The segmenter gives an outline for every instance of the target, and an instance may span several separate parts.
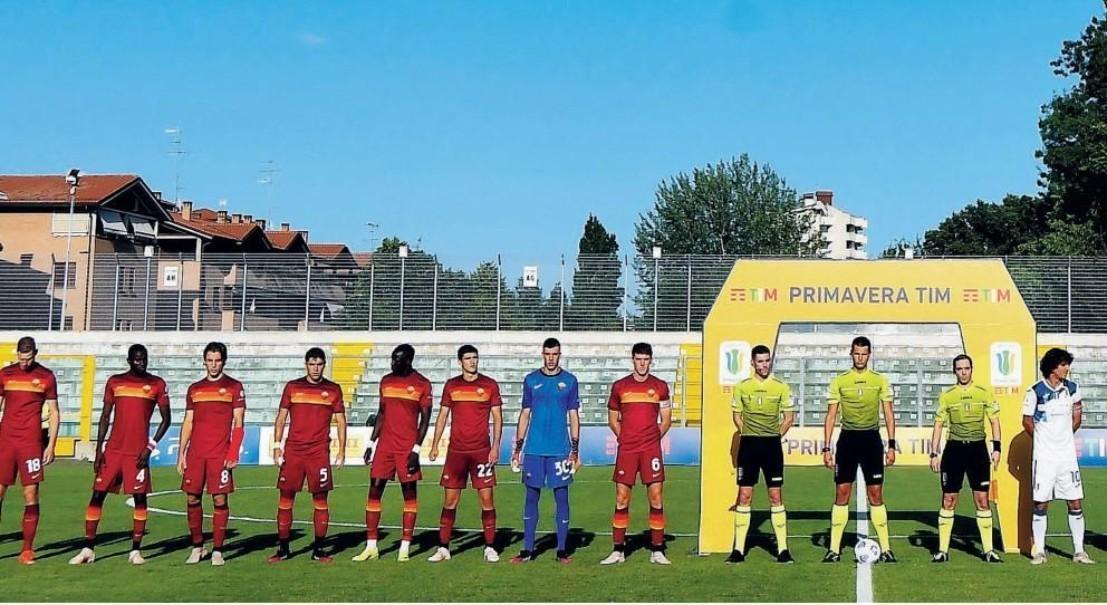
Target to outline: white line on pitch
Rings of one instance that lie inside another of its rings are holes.
[[[868,536],[869,527],[867,496],[863,474],[858,472],[856,485],[857,527],[857,536]],[[858,562],[856,567],[857,571],[856,582],[856,602],[866,604],[873,603],[872,565]]]

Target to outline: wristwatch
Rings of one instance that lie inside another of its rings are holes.
[[[822,449],[822,453],[828,453],[832,451],[830,447],[823,447]]]

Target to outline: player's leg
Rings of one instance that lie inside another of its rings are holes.
[[[518,555],[512,558],[511,563],[525,563],[533,560],[533,555],[538,519],[541,490],[546,482],[546,470],[545,457],[523,454],[522,470],[525,493],[523,516],[523,549]]]
[[[325,544],[329,526],[330,513],[329,512],[328,491],[323,490],[312,493],[314,538],[312,560],[329,564],[334,559],[325,552]]]
[[[570,512],[569,489],[568,485],[564,485],[559,487],[554,488],[556,535],[556,542],[557,546],[556,555],[557,559],[562,563],[567,564],[571,562],[567,548],[567,543],[570,521]]]
[[[1058,466],[1054,461],[1033,459],[1032,468],[1032,499],[1034,503],[1031,522],[1033,541],[1031,564],[1038,565],[1046,562],[1046,545],[1045,538],[1047,530],[1047,519],[1048,505],[1054,494],[1054,489],[1058,481]]]
[[[988,497],[991,484],[991,460],[985,441],[981,440],[972,444],[969,452],[970,460],[966,471],[975,507],[975,515],[982,546],[982,557],[985,562],[998,563],[1003,561],[993,549],[993,515]]]
[[[612,519],[613,550],[605,559],[601,560],[600,565],[610,565],[625,562],[625,548],[627,528],[629,524],[629,506],[632,494],[632,486],[619,481],[619,465],[617,461],[616,465],[615,502],[615,508]],[[635,480],[632,474],[630,481]]]
[[[836,562],[840,560],[841,543],[849,518],[849,506],[857,473],[859,461],[855,442],[852,436],[855,431],[842,431],[835,447],[835,465],[834,470],[835,496],[831,514],[831,527],[828,551],[824,557],[823,562]]]
[[[1061,466],[1057,484],[1056,497],[1067,501],[1068,523],[1072,537],[1074,551],[1073,562],[1083,564],[1094,564],[1093,560],[1089,557],[1084,548],[1085,528],[1085,523],[1082,506],[1084,495],[1079,469],[1075,460],[1071,460],[1069,464]]]
[[[102,513],[103,504],[107,496],[107,492],[94,490],[85,511],[85,543],[80,552],[69,560],[70,565],[90,564],[95,561],[94,547],[99,523]]]
[[[783,564],[792,564],[794,560],[788,547],[787,534],[787,514],[783,499],[782,491],[785,471],[783,449],[779,439],[775,438],[765,439],[765,460],[764,473],[770,507],[770,519],[773,529],[777,547],[777,562]]]
[[[22,523],[22,534],[23,540],[21,553],[19,557],[20,564],[34,564],[33,544],[36,535],[40,517],[39,500],[39,483],[33,483],[23,486],[24,506],[24,511]]]
[[[203,520],[202,493],[194,493],[188,492],[186,495],[186,513],[192,548],[189,556],[186,561],[186,564],[195,564],[208,554],[204,551]]]
[[[880,562],[891,563],[898,562],[890,547],[888,515],[883,496],[884,468],[884,446],[878,432],[874,430],[865,434],[866,439],[863,453],[861,459],[861,469],[864,475],[869,506],[869,515],[871,524],[878,538],[882,552],[880,558]]]
[[[290,557],[290,544],[291,528],[293,521],[293,508],[297,491],[286,487],[279,489],[276,520],[278,539],[278,548],[276,553],[266,560],[270,563],[277,563],[286,560]],[[282,475],[286,472],[282,465]]]
[[[665,523],[663,490],[664,480],[657,480],[646,485],[648,503],[650,507],[648,520],[650,531],[650,545],[651,551],[650,562],[656,564],[669,565],[670,561],[665,555]]]
[[[990,504],[988,491],[979,491],[973,490],[973,498],[976,510],[976,521],[982,544],[982,557],[985,562],[994,563],[1002,562],[1001,557],[994,551],[993,532],[993,515]]]
[[[213,510],[213,518],[212,522],[213,534],[213,545],[211,557],[213,566],[221,566],[225,563],[222,553],[230,514],[229,507],[229,493],[220,493],[218,494],[212,494]],[[229,473],[229,470],[224,469],[223,473]]]
[[[481,517],[483,537],[485,546],[484,551],[484,557],[487,562],[499,562],[499,555],[495,548],[496,526],[496,511],[494,499],[494,487],[485,487],[478,490],[478,496],[481,507]]]
[[[398,561],[407,561],[410,557],[410,545],[413,538],[418,509],[417,490],[417,480],[401,481],[401,488],[404,502],[403,507],[401,541],[398,556]]]
[[[381,512],[381,503],[388,478],[377,478],[372,475],[378,472],[382,474],[384,462],[378,451],[377,457],[381,459],[380,463],[374,458],[367,496],[365,511],[365,520],[367,536],[366,546],[361,553],[352,558],[359,562],[379,558],[378,548],[379,528]]]
[[[938,548],[932,558],[932,562],[941,563],[948,561],[948,552],[954,524],[956,506],[958,501],[958,495],[962,487],[965,471],[964,456],[956,441],[949,440],[940,463],[939,473],[942,496],[938,517],[938,527],[939,541]]]
[[[148,495],[145,493],[137,493],[132,496],[134,500],[134,507],[132,513],[132,548],[128,556],[128,561],[134,565],[141,565],[145,563],[145,559],[141,555],[141,545],[145,533],[148,516]]]
[[[431,562],[440,562],[450,559],[449,546],[456,518],[456,511],[462,489],[447,487],[444,490],[443,505],[440,516],[439,533],[439,545],[435,552],[427,559]],[[442,479],[445,480],[445,474]]]

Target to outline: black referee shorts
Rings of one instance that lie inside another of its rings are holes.
[[[867,485],[881,485],[884,480],[884,448],[879,431],[875,430],[841,430],[835,451],[835,459],[834,480],[836,484],[855,483],[858,466],[860,466]]]
[[[963,441],[949,440],[942,457],[940,467],[941,484],[943,493],[957,493],[961,490],[964,478],[967,473],[971,490],[979,492],[988,491],[990,486],[990,456],[984,440],[972,441]]]
[[[784,460],[781,441],[779,436],[743,436],[740,440],[738,455],[737,484],[742,487],[752,487],[757,484],[760,472],[764,474],[766,486],[772,488],[782,487],[784,480]]]

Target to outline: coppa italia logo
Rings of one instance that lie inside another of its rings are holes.
[[[971,303],[985,302],[990,303],[1011,303],[1011,289],[965,288],[962,292],[962,302]]]
[[[729,291],[729,298],[731,302],[776,302],[778,299],[777,288],[731,288]]]
[[[742,341],[725,341],[720,344],[719,353],[719,381],[721,385],[735,385],[749,376],[749,356],[750,346],[748,342]]]
[[[1021,385],[1020,369],[1021,365],[1021,346],[1015,342],[996,342],[991,345],[989,353],[991,365],[991,383],[993,387],[1017,387]]]

